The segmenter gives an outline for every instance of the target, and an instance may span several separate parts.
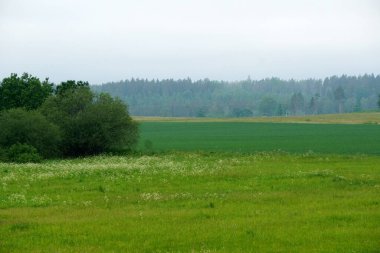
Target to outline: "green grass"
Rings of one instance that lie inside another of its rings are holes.
[[[360,153],[367,154],[380,154],[380,125],[370,124],[306,124],[272,123],[232,122],[140,122],[141,136],[139,146],[139,150],[146,150],[145,144],[148,139],[151,142],[153,151],[168,151],[173,150],[194,151],[251,152],[281,150],[289,152],[302,153],[311,150],[318,153],[329,153],[352,154]]]
[[[101,156],[83,159],[51,161],[40,164],[0,164],[0,252],[335,252],[380,252],[380,156],[356,156],[270,153],[250,154],[215,153],[171,153],[158,156],[120,157]]]

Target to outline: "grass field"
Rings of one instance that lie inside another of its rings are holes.
[[[272,123],[238,122],[168,122],[152,121],[150,122],[140,122],[141,135],[139,149],[142,150],[150,149],[154,151],[168,151],[172,150],[193,151],[206,151],[251,152],[279,150],[290,152],[298,152],[303,153],[311,150],[318,153],[328,153],[351,154],[361,153],[366,154],[380,154],[380,125],[372,124],[308,124]],[[145,143],[148,141],[151,143],[151,147]]]
[[[42,164],[0,164],[0,252],[335,252],[380,252],[380,157],[363,155],[357,156],[268,153],[252,154],[212,153],[171,153],[157,156],[115,157],[100,156],[91,158],[71,160],[49,161]]]

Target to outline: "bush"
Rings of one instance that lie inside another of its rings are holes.
[[[19,77],[13,73],[10,78],[5,78],[0,85],[0,159],[21,162],[38,161],[42,157],[47,158],[61,155],[76,156],[91,155],[111,151],[116,152],[132,150],[137,143],[138,135],[138,126],[130,117],[126,105],[118,99],[114,99],[106,94],[96,95],[91,91],[87,82],[80,82],[70,81],[64,82],[57,86],[53,96],[51,84],[46,80],[42,83],[36,78],[26,74]],[[37,107],[39,111],[33,110]]]
[[[59,128],[51,123],[40,113],[36,111],[27,111],[24,109],[19,108],[17,109],[11,109],[7,111],[2,111],[0,114],[0,147],[7,150],[13,146],[12,145],[19,143],[34,147],[41,156],[45,157],[53,157],[60,154],[59,147],[60,141],[61,141]]]
[[[124,149],[132,150],[137,143],[138,135],[138,131],[137,124],[131,118],[128,113],[127,106],[118,99],[114,99],[106,94],[95,95],[87,86],[80,82],[78,86],[70,82],[70,88],[61,89],[57,87],[60,92],[56,92],[56,95],[49,97],[41,107],[41,112],[46,116],[48,120],[60,127],[63,135],[62,150],[65,155],[72,156],[78,156],[96,154],[103,152]]]
[[[39,154],[38,155],[37,149],[30,145],[17,143],[13,145],[8,149],[6,153],[7,153],[6,160],[11,162],[22,163],[35,162],[33,163],[41,162],[42,158]]]
[[[3,161],[7,161],[7,152],[6,152],[7,150],[1,147],[0,148],[0,162]]]

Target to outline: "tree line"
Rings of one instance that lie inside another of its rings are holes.
[[[137,125],[130,116],[125,103],[104,93],[94,93],[87,82],[70,80],[56,85],[47,80],[41,81],[36,77],[25,73],[20,76],[13,74],[9,77],[3,79],[0,84],[0,160],[18,162],[37,162],[44,158],[84,156],[113,151],[130,150],[136,145],[138,137],[138,129]]]
[[[365,75],[360,76],[334,76],[323,79],[289,80],[283,80],[276,78],[269,78],[261,80],[253,80],[249,77],[245,80],[230,82],[205,79],[194,81],[189,78],[180,80],[168,79],[161,80],[131,79],[91,86],[95,92],[106,92],[127,102],[132,115],[149,116],[215,117],[237,117],[260,116],[273,116],[340,113],[376,110],[378,104],[378,94],[380,94],[380,75]]]

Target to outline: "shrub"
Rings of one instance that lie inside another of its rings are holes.
[[[137,124],[132,120],[128,113],[127,106],[118,99],[114,99],[106,94],[95,95],[87,86],[80,82],[79,85],[70,82],[70,88],[61,89],[57,87],[60,92],[56,92],[56,95],[49,97],[41,107],[41,112],[53,123],[59,126],[63,133],[62,150],[65,155],[72,156],[78,156],[96,154],[107,151],[125,149],[132,150],[137,143],[138,135]]]
[[[59,147],[60,139],[61,141],[59,128],[51,123],[40,113],[36,111],[27,111],[24,109],[19,108],[17,109],[11,109],[7,111],[2,111],[0,114],[0,146],[4,149],[9,149],[13,145],[19,143],[28,145],[34,147],[41,156],[45,157],[53,157],[60,154]]]
[[[81,82],[69,81],[61,83],[56,89],[53,96],[51,87],[47,79],[43,84],[36,78],[25,74],[20,78],[14,74],[9,78],[4,79],[0,86],[0,109],[7,109],[0,112],[0,159],[20,162],[37,161],[42,157],[47,158],[61,155],[74,156],[91,155],[111,151],[116,152],[131,150],[136,146],[138,137],[138,126],[130,117],[126,105],[118,99],[114,99],[106,94],[95,94],[91,91],[87,82]],[[38,107],[38,111],[32,110]]]
[[[0,162],[3,161],[7,161],[7,152],[6,152],[7,150],[1,147],[0,148]]]
[[[23,163],[34,162],[34,163],[41,162],[42,158],[39,154],[38,155],[37,149],[30,145],[17,143],[18,144],[13,144],[7,151],[7,158],[6,156],[7,161],[19,163]]]

